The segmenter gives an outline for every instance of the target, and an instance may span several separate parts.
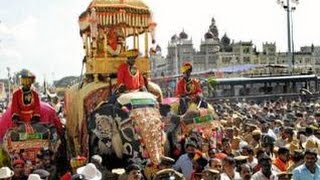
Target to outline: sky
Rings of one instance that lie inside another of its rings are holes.
[[[30,70],[37,76],[37,80],[41,82],[44,78],[49,82],[70,75],[81,75],[81,64],[84,53],[82,46],[82,41],[79,35],[78,17],[87,7],[91,0],[0,0],[0,79],[7,77],[7,67],[13,72],[26,68]],[[170,39],[174,34],[178,34],[183,30],[192,38],[195,48],[199,50],[199,45],[210,24],[213,17],[215,18],[220,38],[226,33],[231,40],[237,41],[251,41],[261,50],[263,42],[275,42],[279,51],[287,51],[287,28],[286,13],[282,7],[277,4],[277,0],[199,0],[195,1],[185,0],[143,0],[150,8],[153,13],[154,20],[157,24],[156,35],[157,43],[165,50]],[[294,39],[295,50],[299,49],[301,46],[320,45],[320,24],[318,23],[320,0],[301,0],[293,15]]]

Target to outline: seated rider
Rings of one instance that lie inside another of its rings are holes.
[[[146,91],[146,89],[143,76],[135,64],[136,58],[137,58],[139,54],[138,50],[134,49],[130,50],[129,49],[126,53],[127,61],[119,66],[117,73],[117,82],[116,89],[110,98],[109,103],[114,104],[118,95],[127,91],[136,91],[134,90]]]
[[[128,50],[126,53],[127,58],[127,62],[119,66],[117,73],[117,84],[118,90],[121,94],[125,91],[144,90],[145,90],[145,85],[143,76],[135,64],[137,58],[139,54],[138,50],[134,49],[132,50]]]
[[[202,98],[202,91],[201,86],[199,81],[195,79],[190,77],[191,76],[192,68],[192,64],[188,62],[185,62],[181,68],[181,72],[183,73],[183,77],[178,81],[176,88],[176,96],[180,98],[179,113],[180,115],[185,113],[187,111],[189,102],[193,102],[197,104],[201,103],[200,104],[200,107],[207,108],[207,104]]]
[[[14,91],[12,97],[12,102],[11,106],[12,112],[12,120],[15,124],[26,123],[35,123],[40,121],[40,102],[38,93],[31,87],[32,85],[35,81],[35,77],[32,73],[25,69],[21,71],[20,79],[21,87]]]

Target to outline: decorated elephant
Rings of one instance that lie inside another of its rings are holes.
[[[220,126],[218,121],[214,121],[218,118],[212,106],[208,103],[208,108],[199,108],[199,106],[193,103],[189,104],[188,109],[183,115],[178,115],[179,98],[165,98],[162,105],[160,106],[160,110],[161,114],[164,118],[165,126],[165,131],[167,135],[168,141],[169,146],[171,150],[170,157],[178,158],[184,151],[184,144],[186,137],[191,138],[197,142],[200,147],[202,142],[211,142],[213,137],[216,130]]]
[[[67,163],[66,147],[66,143],[63,130],[62,125],[59,118],[56,114],[54,109],[48,104],[40,101],[40,115],[41,117],[40,122],[33,124],[26,124],[24,123],[17,126],[11,120],[11,110],[10,106],[0,119],[0,137],[3,141],[3,149],[11,155],[16,153],[21,154],[26,154],[26,159],[34,162],[37,154],[42,149],[49,149],[56,153],[55,158],[59,163],[63,164]],[[58,170],[62,172],[66,170],[67,166],[58,166]]]
[[[105,160],[104,162],[113,162],[111,167],[111,163],[105,164],[108,169],[124,166],[131,162],[134,162],[144,166],[148,161],[158,165],[161,155],[164,155],[164,149],[166,136],[163,130],[163,125],[155,96],[147,92],[134,92],[122,94],[118,99],[116,104],[103,103],[91,113],[88,119],[89,145],[89,155],[98,154],[102,155]]]

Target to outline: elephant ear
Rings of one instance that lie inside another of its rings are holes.
[[[112,141],[112,146],[118,158],[122,159],[123,155],[123,148],[122,141],[118,128],[117,124],[114,121],[113,123],[113,127],[112,125],[113,129],[112,128],[113,132]]]

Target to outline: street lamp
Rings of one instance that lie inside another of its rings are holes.
[[[175,75],[178,76],[179,74],[179,61],[178,52],[178,48],[179,42],[177,42],[179,41],[175,42]]]
[[[293,4],[297,5],[299,4],[299,0],[286,0],[286,3],[285,0],[277,0],[277,3],[286,10],[287,14],[287,24],[288,42],[288,60],[289,70],[292,74],[293,70],[292,65],[294,65],[293,53],[292,49],[293,50],[292,34],[291,25],[292,15],[291,17],[292,12],[296,9]]]
[[[235,65],[237,62],[237,61],[236,57],[233,53],[231,61],[232,67],[232,74],[234,75],[235,74],[234,69],[235,71]]]
[[[8,72],[7,77],[8,75],[8,101],[10,101],[11,93],[11,81],[10,68],[8,67],[6,68]]]

